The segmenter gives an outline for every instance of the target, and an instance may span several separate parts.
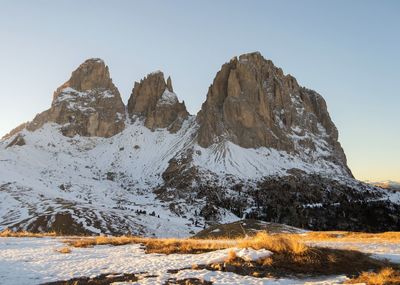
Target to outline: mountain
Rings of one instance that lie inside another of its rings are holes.
[[[196,117],[189,114],[174,92],[171,79],[158,70],[135,83],[127,105],[123,104],[118,90],[112,82],[108,68],[101,59],[88,59],[73,72],[70,79],[55,91],[51,108],[36,116],[33,120],[14,129],[0,141],[0,228],[24,229],[32,231],[54,231],[64,234],[123,234],[128,233],[152,236],[188,236],[200,231],[207,225],[234,222],[242,218],[255,219],[312,229],[332,229],[378,231],[400,229],[400,193],[395,193],[355,180],[347,166],[345,154],[338,140],[338,132],[329,115],[325,101],[317,92],[301,87],[293,76],[285,74],[257,52],[236,57],[222,66],[209,89],[206,100]]]
[[[35,131],[40,128],[46,123],[53,122],[62,126],[61,132],[66,136],[71,137],[76,135],[89,136],[110,137],[120,132],[124,129],[125,113],[125,108],[118,90],[113,83],[109,73],[108,68],[101,59],[89,59],[82,64],[72,73],[71,78],[57,89],[54,93],[51,108],[37,115],[33,121],[23,126],[30,131]],[[15,130],[11,131],[8,137],[19,131],[20,127]]]

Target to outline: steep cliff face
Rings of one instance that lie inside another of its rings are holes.
[[[108,68],[102,60],[98,59],[89,59],[82,64],[72,73],[71,78],[56,90],[53,96],[53,101],[50,109],[39,114],[29,123],[25,127],[29,130],[33,131],[43,126],[45,123],[52,122],[62,125],[62,131],[65,136],[72,137],[76,135],[87,136],[110,137],[122,131],[125,126],[125,108],[118,90],[113,83],[109,73]]]
[[[186,109],[184,102],[180,103],[176,95],[173,91],[171,78],[169,76],[166,82],[163,73],[158,71],[150,74],[138,83],[136,81],[131,96],[128,102],[128,111],[131,116],[137,115],[145,119],[145,126],[152,130],[159,128],[167,128],[171,132],[175,132],[179,130],[183,122],[188,116],[189,114]]]
[[[340,165],[351,175],[351,173],[346,164],[346,157],[338,141],[338,132],[329,115],[324,99],[316,92],[300,86],[292,75],[285,75],[281,69],[274,66],[272,62],[263,58],[259,53],[249,53],[234,58],[228,63],[224,64],[218,73],[208,91],[207,98],[200,111],[197,120],[200,127],[198,134],[198,141],[201,146],[207,148],[214,144],[226,141],[230,141],[244,148],[251,148],[266,147],[285,151],[292,154],[301,153],[325,152],[323,158]]]

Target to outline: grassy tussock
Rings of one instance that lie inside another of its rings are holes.
[[[226,263],[230,263],[234,261],[235,259],[236,261],[237,256],[235,252],[235,251],[232,250],[228,252],[228,255],[224,261]]]
[[[238,247],[245,248],[252,248],[256,250],[261,249],[265,249],[269,250],[273,252],[287,252],[295,254],[299,254],[303,253],[309,249],[304,243],[300,242],[300,237],[296,235],[270,235],[263,232],[259,232],[253,237],[246,239],[239,240]]]
[[[364,272],[359,276],[346,282],[348,284],[358,284],[362,283],[372,285],[393,285],[400,284],[400,272],[399,270],[395,270],[392,268],[384,268],[377,273],[371,272]]]
[[[35,233],[24,231],[19,231],[15,232],[8,229],[4,229],[6,230],[0,231],[0,237],[41,237],[56,236],[56,234],[55,232],[45,233]]]

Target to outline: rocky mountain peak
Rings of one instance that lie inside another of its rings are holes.
[[[172,81],[170,77],[165,81],[164,75],[161,71],[157,71],[150,74],[139,82],[135,82],[133,90],[128,102],[128,113],[132,116],[138,116],[144,118],[146,127],[153,130],[157,128],[168,128],[171,132],[175,132],[180,129],[182,123],[189,115],[186,109],[184,102],[180,103],[175,93],[173,92]]]
[[[65,87],[70,87],[78,91],[84,91],[101,88],[108,89],[115,88],[110,77],[108,66],[106,66],[103,60],[98,58],[93,58],[87,60],[79,66],[76,70],[72,72],[71,78],[62,86]]]
[[[313,153],[326,156],[325,158],[345,169],[345,173],[351,173],[346,164],[346,157],[338,141],[338,132],[329,115],[325,101],[317,92],[299,86],[296,79],[290,75],[285,75],[282,70],[274,65],[272,61],[265,59],[260,53],[256,52],[235,57],[221,67],[208,91],[207,98],[198,115],[197,120],[200,126],[198,134],[198,141],[201,146],[208,147],[218,142],[230,141],[244,148],[268,147],[294,154],[298,153],[311,155]]]
[[[118,90],[113,83],[109,73],[109,70],[102,59],[88,59],[72,72],[71,78],[57,89],[53,96],[53,101],[50,109],[39,114],[27,126],[27,130],[36,130],[46,123],[53,122],[61,125],[63,134],[71,137],[76,135],[87,136],[91,136],[110,137],[122,131],[125,126],[125,108]]]

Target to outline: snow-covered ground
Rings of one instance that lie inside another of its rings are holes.
[[[73,248],[71,253],[63,254],[55,251],[65,246],[61,238],[0,238],[0,284],[4,285],[25,284],[35,284],[84,276],[91,277],[108,273],[142,273],[140,281],[130,284],[162,284],[170,278],[182,279],[191,278],[197,278],[211,281],[215,284],[315,284],[339,284],[345,280],[346,276],[330,276],[313,279],[288,279],[258,278],[247,276],[242,276],[227,272],[216,272],[205,270],[197,270],[189,269],[194,265],[208,264],[224,260],[231,249],[222,250],[201,254],[173,254],[169,255],[159,254],[145,254],[143,248],[137,244],[118,246],[96,246],[92,248]],[[264,249],[259,251],[234,249],[238,255],[246,259],[256,260],[272,254]],[[167,273],[172,269],[185,269],[174,273]],[[145,275],[152,275],[157,277],[146,278]],[[400,254],[400,244],[396,249]]]

